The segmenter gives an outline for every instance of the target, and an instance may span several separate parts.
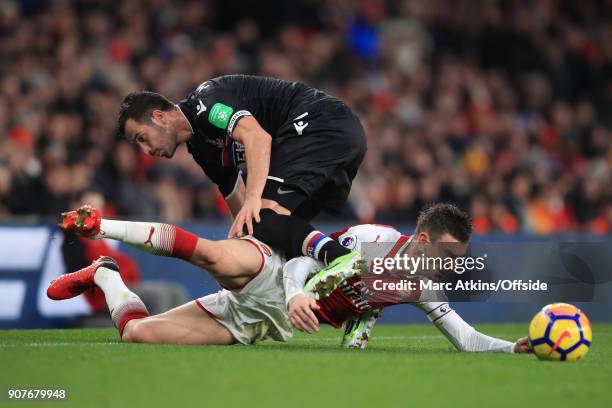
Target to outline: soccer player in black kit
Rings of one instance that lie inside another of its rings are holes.
[[[189,151],[210,179],[218,186],[235,219],[227,237],[239,237],[247,233],[271,246],[284,251],[287,259],[303,255],[314,257],[325,263],[328,267],[308,282],[307,287],[322,296],[334,289],[335,282],[359,272],[359,253],[350,251],[314,228],[309,221],[322,210],[337,214],[346,201],[354,178],[366,152],[365,134],[358,118],[343,102],[323,92],[300,83],[258,76],[229,75],[211,79],[203,83],[184,100],[176,105],[160,94],[144,91],[129,94],[122,102],[118,121],[120,134],[152,156],[171,158],[179,144],[186,143]],[[240,167],[246,163],[247,174],[246,186],[242,178]]]

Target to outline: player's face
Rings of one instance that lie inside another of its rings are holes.
[[[468,243],[463,243],[458,240],[449,233],[444,233],[436,240],[431,240],[429,234],[425,232],[422,232],[414,237],[414,241],[422,246],[422,248],[427,248],[426,252],[428,256],[456,257],[463,256],[467,250]],[[422,245],[427,244],[429,245]]]
[[[170,118],[166,117],[167,113],[162,111],[153,111],[151,122],[141,123],[133,119],[127,119],[125,127],[125,134],[128,141],[139,146],[144,152],[152,156],[169,158],[173,157],[178,145],[177,140],[177,133]]]
[[[449,257],[456,258],[462,256],[466,253],[468,244],[466,243],[462,243],[455,238],[451,234],[445,233],[434,243],[440,245],[437,245],[439,251],[443,253],[439,254],[443,257]]]

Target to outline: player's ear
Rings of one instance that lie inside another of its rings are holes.
[[[430,242],[429,235],[427,232],[423,231],[422,231],[418,233],[416,237],[416,242],[421,243],[426,243]]]
[[[160,126],[166,123],[166,117],[165,112],[159,109],[153,109],[151,112],[151,120],[154,124]]]

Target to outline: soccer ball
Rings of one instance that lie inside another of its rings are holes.
[[[592,340],[592,330],[589,320],[581,310],[572,305],[564,303],[555,303],[546,306],[534,316],[529,327],[529,340],[538,358],[544,360],[577,361],[588,353]]]

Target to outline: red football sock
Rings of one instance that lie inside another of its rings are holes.
[[[198,240],[197,236],[179,227],[175,227],[174,241],[171,256],[180,258],[189,261],[192,257]]]
[[[146,308],[142,302],[135,302],[125,303],[115,310],[112,314],[112,318],[121,336],[122,336],[126,325],[131,320],[144,318],[150,316]]]

